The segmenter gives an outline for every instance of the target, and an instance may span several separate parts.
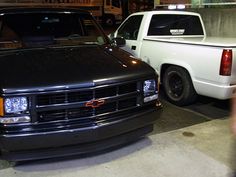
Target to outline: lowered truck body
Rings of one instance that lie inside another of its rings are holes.
[[[1,31],[0,44],[0,148],[0,158],[15,161],[29,160],[79,154],[108,148],[129,142],[141,137],[152,131],[154,122],[159,117],[160,107],[157,103],[158,96],[157,87],[157,76],[155,70],[145,63],[136,59],[117,47],[113,47],[103,32],[89,13],[70,8],[31,8],[10,8],[0,10]]]
[[[127,42],[127,46],[123,48],[137,57],[151,65],[160,75],[160,79],[168,99],[173,103],[179,105],[184,105],[192,103],[196,98],[197,95],[202,95],[220,99],[227,99],[231,98],[236,88],[236,65],[234,57],[234,54],[236,50],[236,39],[230,38],[207,37],[203,23],[199,14],[189,12],[167,11],[154,11],[150,12],[142,12],[133,14],[127,18],[114,34],[114,37],[121,36],[125,38]],[[136,23],[134,23],[128,27],[134,19],[136,19]]]

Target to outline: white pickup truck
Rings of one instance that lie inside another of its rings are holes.
[[[151,11],[149,12],[140,12],[130,15],[110,37],[113,38],[122,37],[126,39],[126,44],[124,49],[135,56],[148,63],[154,68],[160,76],[160,80],[169,101],[180,106],[189,104],[196,100],[198,94],[219,99],[230,99],[235,91],[236,93],[236,64],[235,60],[236,44],[236,39],[230,38],[206,37],[205,29],[200,15],[196,13],[180,11]]]

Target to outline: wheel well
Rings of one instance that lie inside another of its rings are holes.
[[[105,18],[109,18],[108,17],[114,20],[115,18],[116,17],[112,14],[105,14]]]
[[[185,70],[189,75],[190,77],[190,74],[187,69],[183,67],[178,65],[168,64],[163,64],[161,68],[160,77],[161,75],[160,80],[161,84],[162,83],[165,71],[171,66],[174,66],[179,67]]]
[[[107,23],[107,19],[111,19],[111,20],[114,26],[115,22],[115,16],[112,14],[106,14],[105,16],[104,14],[103,20],[103,24],[106,25],[107,25],[106,21]]]

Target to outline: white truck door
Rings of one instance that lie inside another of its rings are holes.
[[[122,49],[132,54],[137,57],[138,55],[139,57],[139,53],[141,45],[139,41],[138,40],[140,26],[143,18],[143,15],[133,15],[135,16],[130,16],[118,29],[115,33],[115,37],[123,37],[126,41],[126,46],[124,47],[122,47]]]

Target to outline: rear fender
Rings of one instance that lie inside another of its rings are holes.
[[[166,61],[165,63],[161,63],[160,66],[160,71],[157,71],[158,75],[159,73],[160,79],[161,84],[162,82],[165,70],[169,67],[172,66],[178,66],[185,69],[189,74],[193,83],[193,87],[194,85],[194,73],[191,66],[184,62],[182,62],[177,60],[173,61],[175,60],[168,61],[164,60]]]

